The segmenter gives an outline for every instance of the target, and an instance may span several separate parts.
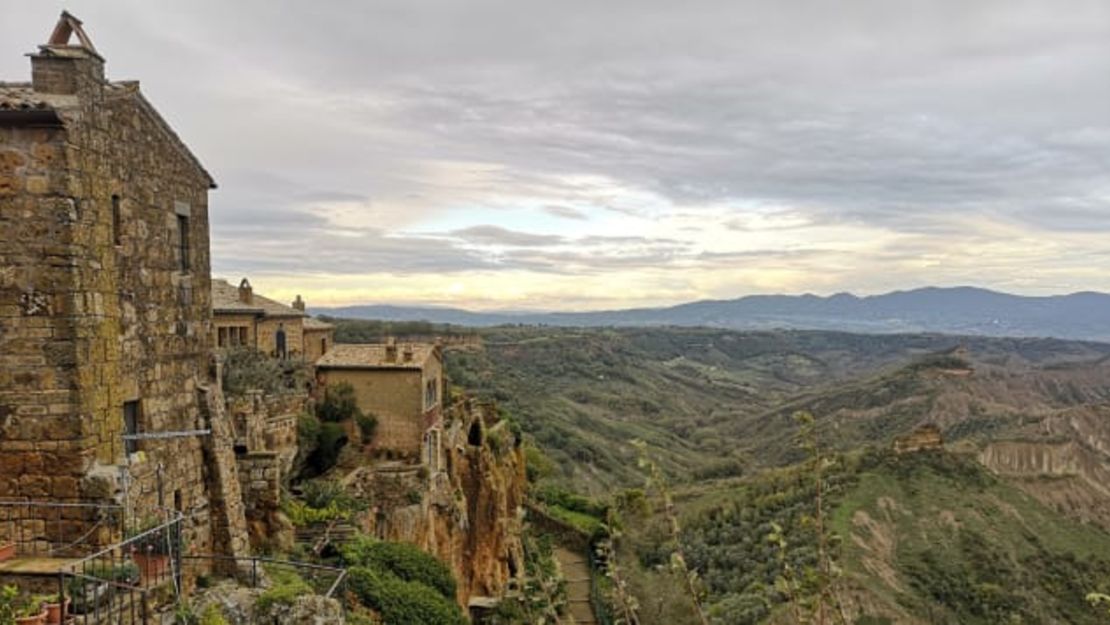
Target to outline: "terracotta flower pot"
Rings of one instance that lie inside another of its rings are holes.
[[[7,542],[3,543],[0,543],[0,562],[2,562],[14,558],[16,553],[16,546],[14,542]]]
[[[66,597],[64,605],[61,603],[47,603],[43,605],[47,613],[46,625],[63,625],[70,603],[70,599]]]
[[[15,618],[15,623],[18,625],[45,625],[47,616],[47,612],[44,608],[39,615],[20,617]]]
[[[144,586],[164,579],[168,576],[170,560],[169,554],[145,553],[137,551],[132,554],[133,560],[140,570],[141,581]]]

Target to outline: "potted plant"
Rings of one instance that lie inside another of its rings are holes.
[[[14,622],[18,597],[18,588],[12,585],[0,587],[0,624],[6,625]]]
[[[131,542],[131,558],[139,568],[142,583],[146,585],[163,580],[168,575],[174,539],[171,525],[148,523],[137,533]]]
[[[46,625],[63,625],[66,616],[69,610],[70,598],[55,593],[55,594],[44,595],[40,597],[41,602],[47,613]]]
[[[12,540],[8,540],[0,539],[0,563],[14,558],[16,554],[16,543]]]
[[[47,616],[47,612],[40,601],[39,602],[35,596],[18,602],[15,612],[14,624],[19,625],[45,625]]]
[[[128,585],[136,585],[140,580],[140,572],[136,564],[132,563],[121,564],[113,566],[105,563],[95,564],[80,577],[74,577],[68,581],[67,588],[68,594],[72,601],[71,607],[73,612],[83,614],[93,613],[99,605],[103,605],[104,600],[110,595],[110,587],[106,582],[115,582]]]

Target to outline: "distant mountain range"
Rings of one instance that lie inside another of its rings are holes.
[[[1083,292],[1060,296],[1026,297],[971,287],[940,288],[930,287],[863,297],[843,293],[825,297],[813,295],[754,295],[731,300],[705,300],[668,307],[584,312],[477,312],[451,308],[368,305],[312,309],[312,313],[337,317],[391,321],[418,321],[479,327],[516,324],[583,327],[598,326],[701,326],[747,330],[772,328],[830,330],[864,333],[925,332],[995,336],[1038,336],[1105,341],[1110,341],[1110,293]]]

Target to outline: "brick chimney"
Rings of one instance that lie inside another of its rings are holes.
[[[295,299],[292,303],[292,307],[297,310],[303,312],[305,311],[305,303],[300,295],[298,294]]]
[[[389,337],[386,342],[385,351],[385,361],[389,363],[393,363],[397,361],[397,347],[395,338]]]
[[[82,28],[82,22],[67,12],[63,11],[47,43],[39,46],[39,52],[30,54],[32,69],[32,86],[35,92],[54,94],[77,94],[88,93],[100,88],[105,82],[104,61]],[[75,34],[78,40],[76,44],[69,43]]]
[[[247,278],[244,277],[241,281],[238,288],[239,301],[248,305],[253,304],[253,289]]]

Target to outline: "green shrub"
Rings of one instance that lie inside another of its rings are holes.
[[[557,506],[566,510],[580,513],[600,519],[606,519],[608,512],[608,508],[606,504],[569,492],[564,489],[553,486],[546,486],[536,490],[536,498],[550,506]]]
[[[346,520],[350,518],[351,512],[341,508],[333,502],[322,508],[315,508],[297,500],[288,499],[282,502],[282,510],[295,527],[304,527],[322,523],[326,523],[337,520]]]
[[[338,482],[325,479],[308,480],[302,484],[302,498],[307,506],[314,508],[325,508],[334,503],[342,507],[347,507],[353,504],[353,499]]]
[[[320,434],[321,424],[319,420],[314,416],[309,414],[301,414],[298,419],[298,436],[300,447],[310,449],[315,448]]]
[[[223,388],[226,394],[234,396],[243,394],[249,391],[258,390],[268,394],[298,392],[303,389],[309,378],[307,368],[304,363],[294,360],[281,360],[271,357],[256,349],[249,347],[226,349],[223,371]]]
[[[281,574],[283,575],[271,575],[272,586],[261,594],[256,602],[255,607],[259,614],[264,618],[268,617],[276,606],[292,606],[300,595],[313,594],[313,588],[295,573]]]
[[[371,414],[360,414],[355,417],[363,442],[368,442],[372,440],[376,432],[378,421],[377,417]]]
[[[456,595],[456,582],[450,569],[436,558],[407,543],[389,542],[378,541],[367,536],[359,536],[342,548],[343,558],[349,566],[359,566],[390,573],[403,580],[420,583],[434,589],[447,599],[453,601]]]
[[[209,604],[200,617],[199,625],[228,625],[228,622],[217,604]]]
[[[313,475],[319,475],[326,472],[336,465],[341,450],[348,442],[346,432],[341,425],[333,422],[320,423],[320,428],[315,447],[308,458],[308,464]]]
[[[348,570],[348,586],[365,606],[380,612],[383,622],[393,625],[464,625],[468,622],[456,604],[422,583],[403,580],[388,572],[362,566],[356,566]]]
[[[348,383],[341,383],[327,388],[324,400],[317,407],[317,416],[323,421],[336,423],[359,417],[362,413],[358,406],[357,400],[353,386]]]

